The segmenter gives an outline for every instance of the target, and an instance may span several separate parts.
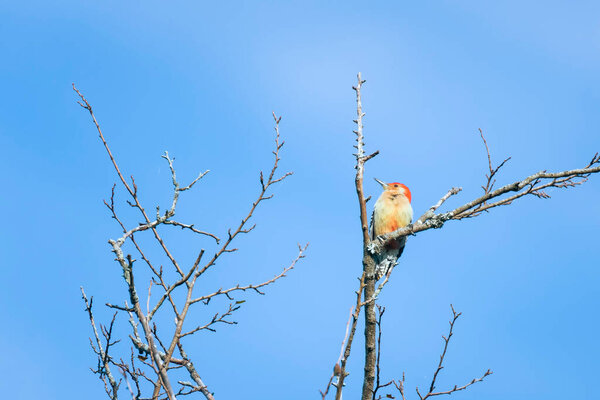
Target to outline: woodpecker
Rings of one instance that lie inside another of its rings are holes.
[[[376,202],[374,206],[371,223],[371,240],[375,239],[379,235],[392,232],[398,229],[406,226],[412,222],[413,212],[411,205],[411,193],[407,186],[401,183],[395,182],[388,184],[377,179],[374,179],[385,189]],[[404,249],[406,241],[406,237],[402,237],[386,244],[383,252],[376,260],[375,279],[378,280],[382,278],[396,262],[401,255]]]

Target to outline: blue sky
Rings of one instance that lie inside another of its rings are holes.
[[[495,161],[513,157],[498,179],[502,185],[543,169],[560,170],[583,166],[600,147],[600,78],[600,7],[597,2],[504,2],[448,1],[405,4],[398,2],[229,2],[219,5],[197,2],[126,1],[1,2],[0,47],[0,142],[3,152],[0,205],[5,214],[0,289],[0,393],[11,399],[104,399],[103,386],[88,369],[96,364],[87,342],[91,332],[80,298],[80,285],[96,299],[98,319],[106,322],[111,314],[99,305],[123,300],[127,292],[106,241],[120,233],[102,203],[116,178],[88,116],[76,103],[72,81],[87,95],[124,172],[135,177],[146,208],[169,205],[170,175],[161,154],[167,149],[175,158],[180,181],[190,181],[200,170],[212,170],[193,192],[182,195],[177,218],[222,235],[242,217],[258,192],[258,171],[270,168],[273,133],[271,111],[283,115],[280,129],[286,141],[281,168],[296,172],[256,214],[257,230],[238,241],[239,252],[222,261],[201,284],[198,292],[267,279],[295,258],[296,243],[311,242],[305,261],[263,296],[247,294],[235,326],[221,326],[216,333],[204,332],[187,341],[188,352],[217,399],[318,399],[338,354],[361,265],[361,240],[353,181],[354,83],[359,70],[367,80],[363,95],[367,149],[382,151],[367,167],[366,191],[376,197],[380,190],[372,178],[403,182],[411,188],[415,213],[420,214],[452,186],[463,186],[463,192],[447,203],[452,208],[479,195],[487,160],[476,129],[484,129]],[[408,391],[427,385],[437,363],[452,304],[461,312],[438,388],[465,383],[490,368],[495,372],[486,381],[452,397],[466,399],[594,398],[598,346],[600,177],[595,177],[579,188],[551,191],[552,200],[529,198],[472,220],[448,223],[443,229],[410,237],[400,264],[380,300],[388,309],[384,318],[382,379],[398,378],[405,370]],[[182,262],[191,262],[200,246],[212,252],[213,244],[165,228],[165,238]],[[358,338],[351,356],[346,398],[357,398],[361,384],[362,339]],[[200,324],[225,305],[216,302],[189,315]],[[116,192],[122,214],[133,227],[139,220],[124,204],[124,192]],[[119,318],[116,329],[127,333],[127,320]],[[129,346],[124,340],[119,346],[125,356]]]

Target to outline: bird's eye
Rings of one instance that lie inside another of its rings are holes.
[[[397,183],[396,185],[395,183],[394,187],[398,187]]]

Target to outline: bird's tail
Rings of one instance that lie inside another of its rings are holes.
[[[387,274],[390,269],[394,267],[397,263],[398,255],[398,251],[396,250],[394,251],[388,251],[383,254],[379,260],[375,268],[375,277],[376,281],[380,280],[384,276]]]
[[[403,252],[406,241],[406,237],[402,237],[396,244],[394,248],[390,248],[384,251],[378,259],[375,269],[375,277],[376,281],[380,279],[384,276],[397,264],[397,260],[399,259]]]

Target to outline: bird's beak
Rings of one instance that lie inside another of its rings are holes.
[[[375,180],[376,181],[385,189],[387,185],[386,183],[376,178],[374,178]]]

